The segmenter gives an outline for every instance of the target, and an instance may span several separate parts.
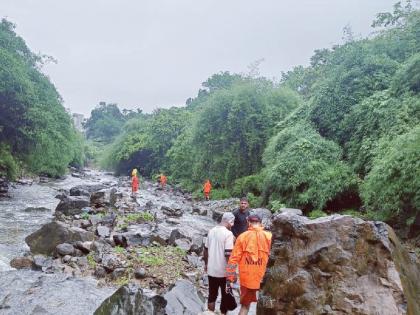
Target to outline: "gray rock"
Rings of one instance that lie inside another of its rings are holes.
[[[136,279],[143,279],[147,277],[147,273],[145,269],[143,268],[139,268],[135,270],[134,275]]]
[[[182,239],[177,239],[176,238],[174,246],[175,245],[185,251],[188,252],[190,251],[192,245],[190,240],[189,240],[185,238],[180,238]]]
[[[98,225],[96,229],[96,232],[99,237],[106,238],[110,236],[110,229],[106,226]]]
[[[88,254],[90,252],[91,248],[92,242],[85,242],[77,241],[76,243],[75,241],[74,247],[78,249],[84,254]]]
[[[0,313],[3,315],[19,315],[17,314],[40,315],[69,314],[86,315],[93,314],[103,301],[113,293],[116,289],[109,287],[98,287],[96,279],[88,278],[74,277],[70,275],[61,273],[51,274],[28,270],[21,270],[17,271],[9,271],[1,273],[0,288]]]
[[[24,208],[24,212],[49,212],[52,210],[44,207],[29,207],[25,209]]]
[[[167,303],[163,297],[145,289],[141,289],[133,284],[129,284],[118,289],[113,295],[103,302],[99,308],[95,311],[94,315],[165,315],[165,307]]]
[[[107,276],[107,272],[106,272],[105,268],[99,265],[97,266],[96,267],[94,272],[94,276],[98,278],[103,278]]]
[[[46,224],[36,231],[25,238],[25,240],[33,254],[37,254],[52,255],[54,252],[57,245],[64,243],[73,243],[77,241],[93,241],[95,237],[93,233],[84,230],[79,228],[66,226],[66,225],[60,222],[52,222]]]
[[[42,270],[43,267],[46,267],[49,262],[50,259],[51,261],[51,258],[43,256],[44,255],[35,255],[33,258],[34,262],[33,263],[33,269],[36,270]]]
[[[112,279],[116,280],[117,279],[123,277],[125,275],[126,269],[124,268],[116,268],[112,273],[111,275]]]
[[[71,261],[72,257],[69,255],[65,255],[62,259],[63,263],[68,263]]]
[[[57,253],[62,256],[69,255],[74,255],[75,251],[75,250],[72,244],[67,243],[57,244],[56,249]]]
[[[97,207],[102,207],[108,205],[110,205],[109,204],[106,199],[106,193],[108,193],[104,190],[99,190],[101,191],[96,191],[91,194],[90,201],[91,205]]]
[[[71,216],[82,213],[82,208],[90,206],[89,205],[89,200],[87,197],[83,196],[68,196],[60,201],[55,210],[58,213],[65,214],[63,215]]]
[[[302,216],[300,215],[304,215],[303,214],[302,210],[298,209],[290,208],[282,208],[278,211],[282,213],[287,213]]]
[[[205,300],[203,296],[199,293],[194,285],[190,281],[182,279],[183,280],[178,280],[175,284],[164,296],[167,302],[167,305],[165,309],[167,315],[196,315],[204,310],[204,304]]]
[[[161,205],[161,211],[166,215],[172,217],[181,217],[183,214],[182,210],[179,208],[174,208],[163,205],[162,207]]]
[[[105,269],[107,272],[111,272],[115,270],[117,268],[121,266],[121,262],[119,260],[115,255],[111,254],[104,254],[102,258],[102,265]]]
[[[70,189],[70,196],[88,196],[89,198],[90,194],[89,191],[86,190],[79,186],[77,186]]]

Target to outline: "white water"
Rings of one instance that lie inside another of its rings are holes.
[[[55,208],[60,201],[54,197],[58,194],[58,189],[69,189],[74,186],[82,184],[93,184],[104,181],[115,181],[115,177],[107,176],[102,173],[91,171],[87,178],[77,178],[68,176],[63,180],[55,180],[48,183],[28,185],[16,185],[15,188],[11,187],[9,191],[11,198],[0,199],[0,271],[4,271],[12,269],[9,264],[11,259],[22,254],[29,249],[24,240],[26,236],[37,230],[44,224],[52,220]],[[48,211],[24,211],[29,207],[43,207],[48,209]]]

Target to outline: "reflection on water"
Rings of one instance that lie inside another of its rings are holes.
[[[9,193],[12,198],[0,199],[0,271],[11,269],[8,262],[13,258],[21,254],[29,249],[23,239],[28,235],[38,229],[44,224],[50,221],[53,217],[54,210],[60,200],[55,198],[59,189],[69,189],[74,186],[82,184],[91,184],[105,181],[116,180],[111,176],[104,176],[102,173],[91,171],[88,178],[77,178],[68,176],[63,180],[57,180],[49,183],[41,184],[34,184],[30,186],[23,186],[19,185],[15,188],[11,187]],[[38,208],[42,207],[50,210],[34,209],[30,211],[23,211],[29,207]]]

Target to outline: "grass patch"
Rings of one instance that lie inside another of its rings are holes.
[[[95,268],[97,264],[93,257],[93,253],[92,252],[87,255],[87,260],[89,267],[93,269]]]
[[[124,217],[123,220],[126,224],[132,223],[140,221],[145,222],[153,221],[154,220],[154,216],[151,213],[147,212],[138,212],[136,213],[131,213]]]
[[[119,254],[123,254],[125,253],[125,249],[123,247],[119,246],[115,246],[114,248],[114,252]]]
[[[310,219],[314,219],[327,216],[327,215],[324,211],[320,210],[314,210],[310,212],[308,216]]]

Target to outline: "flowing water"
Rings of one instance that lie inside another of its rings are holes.
[[[44,224],[51,221],[55,208],[60,200],[55,198],[60,189],[69,189],[74,186],[84,184],[93,184],[106,181],[116,181],[115,177],[110,176],[96,171],[89,171],[86,178],[79,178],[68,176],[62,180],[55,180],[48,183],[35,183],[31,185],[16,185],[10,188],[9,193],[12,197],[0,199],[0,271],[4,271],[12,269],[9,265],[10,260],[15,257],[20,255],[29,249],[24,240],[26,236],[37,230]]]

